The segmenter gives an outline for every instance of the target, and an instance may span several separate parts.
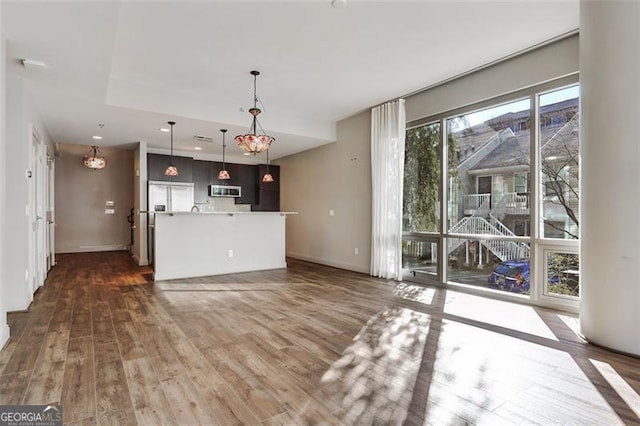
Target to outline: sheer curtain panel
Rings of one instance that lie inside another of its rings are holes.
[[[402,240],[402,220],[404,159],[406,120],[404,98],[372,108],[371,154],[372,174],[372,236],[371,275],[386,278],[400,280],[402,275],[402,252],[401,248]]]

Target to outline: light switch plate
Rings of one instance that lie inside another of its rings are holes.
[[[108,207],[113,207],[115,204],[113,200],[107,200],[105,205]]]
[[[105,214],[109,214],[111,215],[115,214],[115,209],[112,209],[109,208],[105,209]]]

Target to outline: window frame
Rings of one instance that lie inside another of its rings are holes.
[[[438,261],[438,286],[459,289],[472,293],[486,295],[488,289],[448,281],[447,265],[448,261],[447,243],[450,238],[478,239],[478,235],[468,234],[455,234],[448,231],[453,224],[449,225],[449,180],[448,135],[447,120],[456,117],[503,105],[527,98],[530,104],[530,158],[528,174],[527,184],[530,199],[529,236],[506,237],[502,239],[529,243],[531,268],[530,269],[531,291],[525,303],[562,309],[577,312],[579,307],[579,300],[567,300],[561,297],[545,295],[542,290],[545,285],[538,277],[546,277],[545,271],[541,269],[546,260],[544,251],[554,247],[567,252],[567,250],[579,251],[579,240],[561,240],[542,237],[541,206],[540,200],[544,195],[541,184],[539,135],[541,127],[539,97],[544,94],[580,84],[578,72],[550,81],[501,95],[427,117],[408,122],[406,126],[407,130],[420,126],[439,122],[441,131],[440,157],[441,177],[439,198],[440,202],[440,225],[439,232],[421,233],[412,233],[412,239],[422,239],[438,242],[438,259],[447,259],[447,262]],[[490,291],[492,298],[523,301],[521,296]]]

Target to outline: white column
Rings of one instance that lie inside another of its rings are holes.
[[[580,0],[581,145],[581,196],[580,203],[581,293],[580,322],[583,335],[593,343],[640,356],[640,83],[640,1],[606,1]]]

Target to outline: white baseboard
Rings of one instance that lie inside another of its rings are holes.
[[[352,271],[366,274],[370,274],[370,270],[369,266],[358,265],[339,261],[311,256],[293,252],[287,252],[286,255],[288,257],[310,262]]]
[[[123,244],[119,244],[117,245],[106,245],[84,246],[64,247],[56,249],[56,253],[77,253],[90,252],[113,251],[117,251],[128,250],[130,246]]]
[[[0,326],[0,349],[2,349],[8,340],[10,336],[10,330],[8,325],[7,324],[3,324],[1,325]]]
[[[147,259],[141,260],[136,254],[132,254],[134,261],[138,266],[148,266],[149,264],[148,260]]]

